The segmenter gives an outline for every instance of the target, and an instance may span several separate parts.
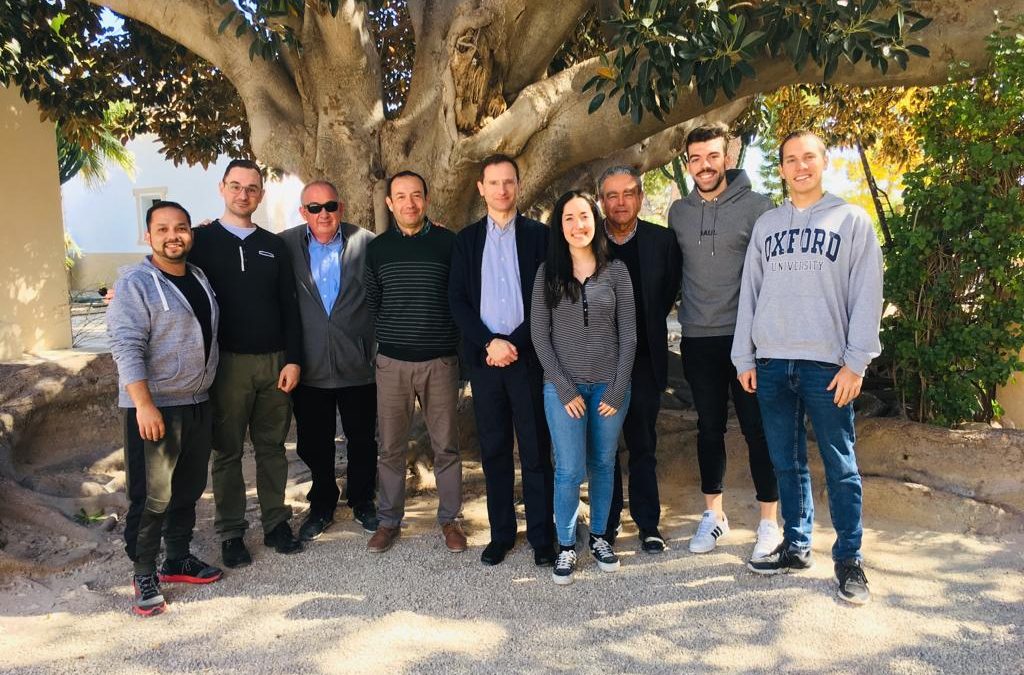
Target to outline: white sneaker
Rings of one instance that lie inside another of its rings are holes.
[[[689,550],[694,553],[706,553],[712,551],[716,547],[718,538],[727,534],[730,530],[727,517],[723,514],[722,521],[719,522],[713,510],[705,510],[695,534],[691,539],[689,545]]]
[[[757,527],[755,544],[750,559],[755,560],[763,559],[772,553],[782,541],[783,538],[779,526],[774,520],[762,519]]]

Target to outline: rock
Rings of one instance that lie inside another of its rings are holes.
[[[118,518],[116,514],[112,514],[107,517],[101,524],[101,530],[109,532],[114,530],[118,523]]]

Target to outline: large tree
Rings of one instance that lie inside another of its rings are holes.
[[[610,162],[627,162],[642,170],[662,165],[678,154],[687,130],[702,119],[732,120],[744,110],[749,96],[790,84],[828,81],[866,86],[944,83],[951,62],[986,63],[984,38],[996,28],[997,17],[1024,13],[1024,0],[790,0],[739,2],[700,0],[380,0],[373,2],[341,0],[87,0],[129,19],[124,31],[103,37],[103,23],[68,9],[53,33],[72,43],[58,72],[72,91],[107,68],[121,69],[116,84],[144,101],[136,128],[158,131],[171,158],[207,161],[215,151],[250,149],[264,164],[305,178],[326,177],[337,183],[349,205],[348,218],[366,226],[386,224],[383,196],[386,175],[407,167],[423,173],[430,183],[433,215],[458,228],[480,209],[473,184],[483,157],[498,151],[517,157],[523,172],[523,203],[530,203],[566,181],[585,180]],[[6,77],[51,110],[63,99],[42,70]],[[33,13],[85,4],[85,0],[3,1],[16,21],[32,22]],[[22,59],[43,48],[34,43],[17,46]],[[17,32],[0,24],[0,38]]]

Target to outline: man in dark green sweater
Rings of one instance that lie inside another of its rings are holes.
[[[426,181],[416,173],[404,170],[389,179],[386,201],[396,225],[373,240],[367,247],[365,288],[367,303],[374,317],[377,340],[376,379],[378,394],[379,450],[378,469],[379,528],[367,544],[369,552],[387,552],[399,535],[405,502],[406,451],[415,402],[419,400],[434,455],[434,470],[439,497],[438,518],[447,548],[454,552],[466,550],[466,538],[456,518],[461,510],[462,467],[457,447],[456,408],[459,376],[457,350],[458,332],[448,304],[448,281],[455,234],[430,223],[425,214],[429,202]]]

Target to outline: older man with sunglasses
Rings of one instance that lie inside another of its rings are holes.
[[[311,471],[312,485],[308,493],[310,511],[298,534],[302,541],[316,540],[332,523],[340,494],[335,475],[336,410],[339,414],[347,443],[347,503],[356,519],[368,533],[376,530],[378,524],[374,500],[377,472],[376,411],[377,393],[372,362],[375,349],[374,324],[365,300],[363,281],[366,247],[374,237],[369,231],[341,221],[345,208],[334,185],[326,181],[309,182],[302,191],[299,212],[306,224],[281,232],[295,271],[299,308],[303,330],[303,380],[292,393],[296,421],[298,454]]]

